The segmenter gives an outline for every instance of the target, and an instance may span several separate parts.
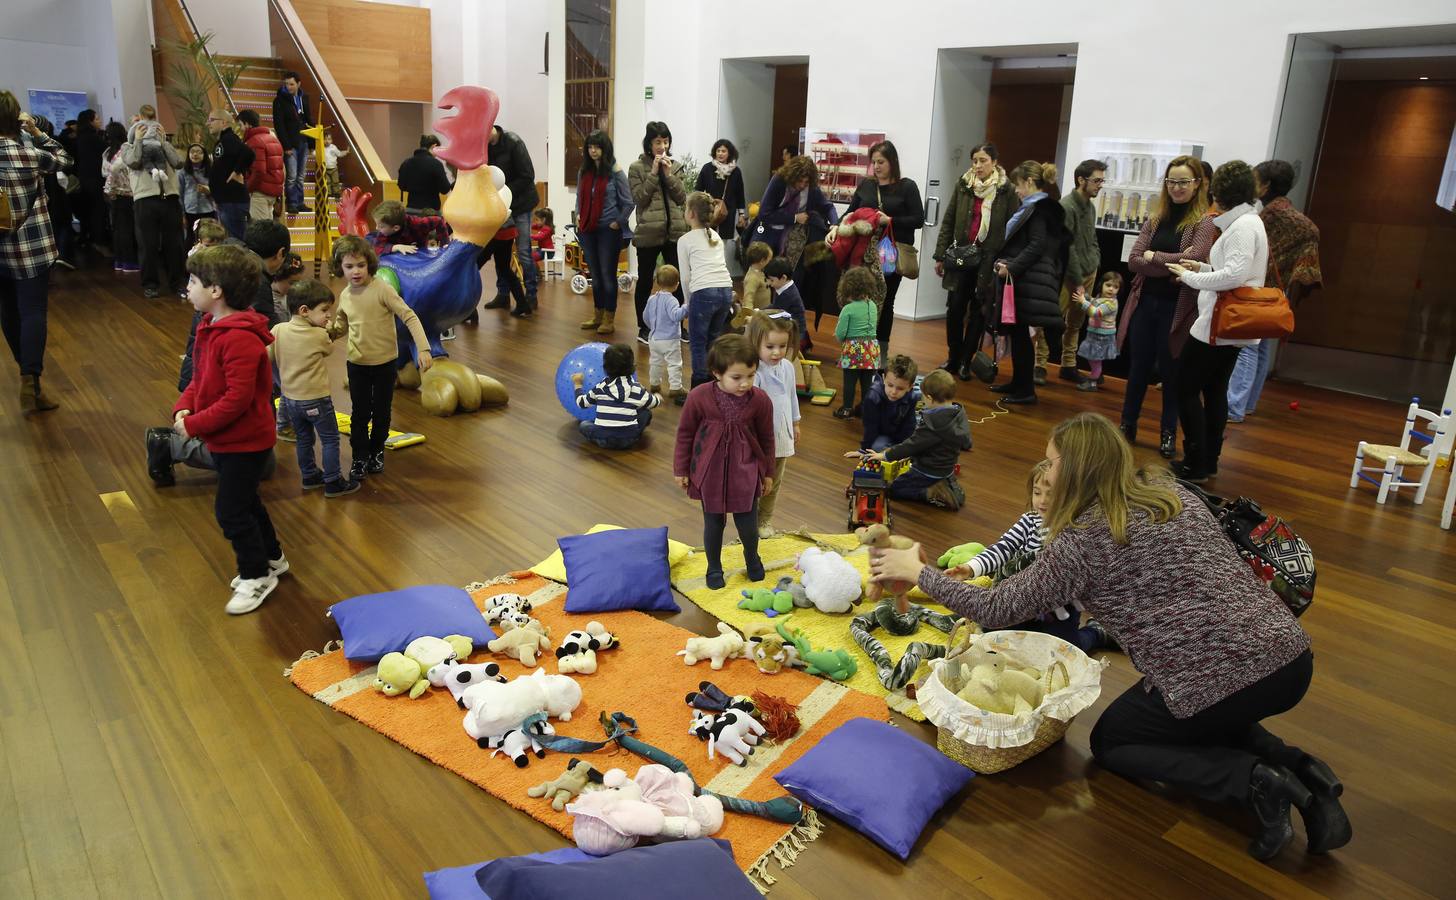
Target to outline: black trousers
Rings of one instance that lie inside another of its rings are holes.
[[[1035,384],[1033,380],[1033,372],[1035,365],[1035,347],[1030,332],[1030,326],[1024,323],[1001,326],[1007,330],[1010,338],[1013,369],[1011,389],[1006,396],[1018,397],[1035,394]],[[1059,325],[1054,327],[1046,327],[1042,329],[1049,347],[1060,347],[1063,327]]]
[[[1138,421],[1146,393],[1156,366],[1163,386],[1160,432],[1175,433],[1178,425],[1177,360],[1171,355],[1170,334],[1177,303],[1176,297],[1169,299],[1145,296],[1134,311],[1125,340],[1124,353],[1129,357],[1128,372],[1122,415],[1122,424],[1136,434]]]
[[[1303,697],[1312,678],[1312,653],[1307,650],[1285,666],[1191,717],[1175,719],[1158,690],[1146,691],[1142,680],[1111,703],[1094,727],[1089,742],[1097,763],[1126,777],[1162,782],[1184,788],[1206,799],[1217,801],[1246,801],[1249,795],[1249,781],[1253,766],[1260,761],[1293,769],[1305,759],[1304,751],[1286,744],[1259,724],[1264,719],[1292,709]]]
[[[898,273],[889,273],[884,275],[886,287],[885,297],[880,309],[877,324],[877,338],[881,346],[881,368],[888,360],[888,347],[894,320],[894,304],[903,276]]]
[[[392,360],[378,365],[363,365],[348,361],[346,368],[352,405],[350,443],[352,459],[359,463],[383,451],[390,427],[393,395],[396,379],[396,363]]]
[[[162,284],[159,269],[165,266],[168,278],[166,285],[174,292],[182,290],[188,281],[184,266],[183,231],[183,215],[176,196],[162,197],[158,196],[134,200],[133,208],[140,255],[142,287],[159,288]]]
[[[223,534],[233,545],[239,577],[246,579],[258,578],[268,574],[268,561],[282,556],[282,551],[271,521],[258,493],[259,484],[273,456],[272,449],[241,453],[212,453],[218,474],[215,516]]]
[[[1184,461],[1194,473],[1209,474],[1217,470],[1228,414],[1227,398],[1229,382],[1241,348],[1236,346],[1212,346],[1189,336],[1180,357],[1176,384],[1179,412],[1184,434]]]
[[[136,265],[138,261],[134,207],[133,199],[128,196],[117,196],[111,200],[110,206],[111,228],[111,244],[113,252],[114,262],[129,265]]]
[[[873,381],[876,371],[871,369],[852,369],[846,368],[841,370],[843,377],[841,407],[845,409],[851,409],[855,406],[856,388],[859,387],[859,397],[861,404],[873,385]],[[883,358],[881,365],[885,364]]]
[[[104,195],[102,183],[98,181],[93,184],[83,184],[75,196],[74,203],[75,214],[80,226],[79,238],[82,244],[103,243],[110,243],[108,206]]]
[[[708,560],[707,573],[722,573],[721,550],[728,513],[710,513],[704,510],[704,538],[705,550]],[[731,514],[743,548],[745,563],[750,566],[757,564],[761,565],[758,554],[758,504],[756,500],[753,508],[747,512]]]
[[[498,275],[498,285],[503,284],[507,287],[517,310],[530,309],[531,305],[526,295],[522,281],[511,268],[512,260],[516,252],[514,240],[492,240],[489,245],[490,256],[494,261]]]
[[[967,272],[949,296],[948,300],[946,324],[948,357],[953,369],[967,364],[981,345],[985,329],[984,311],[977,296],[975,272]]]
[[[639,335],[645,337],[648,332],[643,320],[646,304],[651,295],[658,255],[661,255],[663,263],[677,267],[679,263],[676,243],[668,243],[657,247],[636,247],[638,279],[635,286],[634,302]],[[681,284],[672,292],[679,301],[684,301],[686,285]],[[616,278],[615,261],[606,276]],[[593,278],[602,277],[597,273],[593,272]]]

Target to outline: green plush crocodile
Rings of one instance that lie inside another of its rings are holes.
[[[835,681],[843,681],[853,676],[857,670],[857,662],[844,649],[826,650],[813,650],[807,639],[803,637],[802,632],[796,629],[791,632],[782,623],[777,626],[778,633],[784,640],[793,644],[797,650],[800,660],[806,664],[806,673],[813,675],[821,675]]]

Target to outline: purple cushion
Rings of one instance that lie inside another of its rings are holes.
[[[444,637],[457,634],[469,637],[478,648],[496,636],[488,626],[469,595],[463,589],[442,585],[424,585],[381,593],[357,596],[335,604],[328,609],[342,633],[345,657],[353,661],[372,662],[391,652],[401,651],[414,639],[424,636]]]
[[[557,540],[564,559],[568,585],[564,609],[572,613],[609,612],[630,609],[645,611],[678,612],[680,608],[673,598],[669,576],[667,530],[666,526],[649,529],[624,529],[564,537]]]
[[[429,897],[433,900],[491,900],[476,881],[476,873],[488,863],[482,862],[424,873],[424,879]],[[577,862],[596,859],[573,846],[546,852],[527,855],[521,858],[542,861],[548,863]]]
[[[933,747],[884,722],[857,717],[836,728],[775,778],[785,789],[805,803],[850,825],[901,859],[906,860],[925,825],[935,813],[973,777],[973,772],[946,757]],[[867,759],[881,761],[889,778],[872,777],[865,768]]]
[[[606,856],[579,861],[550,862],[526,857],[499,859],[480,868],[475,875],[480,889],[493,900],[561,900],[565,898],[590,898],[594,900],[678,900],[686,896],[710,897],[714,900],[762,900],[761,895],[735,863],[729,842],[710,839],[694,839],[636,847]]]

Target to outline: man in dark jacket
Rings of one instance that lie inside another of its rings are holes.
[[[217,208],[218,218],[231,237],[242,241],[249,214],[249,200],[246,185],[246,177],[254,161],[254,153],[233,130],[234,121],[230,112],[219,109],[212,111],[207,120],[208,129],[218,138],[213,151],[213,160],[209,172],[208,191]]]
[[[1081,162],[1074,171],[1075,188],[1061,198],[1068,235],[1066,267],[1059,297],[1064,326],[1060,348],[1049,348],[1054,352],[1059,352],[1060,379],[1080,383],[1081,377],[1077,372],[1077,349],[1085,314],[1077,300],[1091,289],[1100,264],[1100,252],[1094,224],[1095,211],[1092,202],[1098,195],[1105,181],[1105,164],[1099,160],[1089,159]],[[1036,371],[1044,381],[1049,349],[1044,336],[1037,335]]]
[[[536,307],[537,271],[532,258],[530,240],[531,213],[539,201],[534,179],[534,168],[528,150],[519,136],[496,125],[493,129],[490,140],[489,163],[500,168],[504,175],[506,187],[511,191],[510,220],[504,227],[514,226],[517,230],[516,249],[523,277],[528,309]],[[509,293],[512,276],[510,271],[501,269],[498,256],[497,273],[497,295],[485,308],[504,308],[510,305]]]
[[[286,176],[283,146],[269,129],[261,125],[261,118],[255,110],[245,109],[237,117],[246,130],[243,136],[244,143],[254,152],[254,160],[246,179],[250,202],[250,219],[254,221],[274,219],[276,212],[277,199],[283,194]]]
[[[75,170],[80,185],[78,193],[76,214],[80,224],[79,244],[83,246],[96,242],[108,243],[107,209],[104,198],[104,182],[101,171],[101,160],[106,144],[96,124],[96,111],[87,108],[78,115],[75,139]]]
[[[406,197],[406,206],[412,209],[440,211],[441,206],[441,195],[449,192],[452,187],[443,163],[430,152],[432,148],[440,145],[439,139],[432,134],[424,134],[420,140],[420,147],[399,168],[397,183],[400,190]]]
[[[305,174],[309,140],[300,133],[314,124],[310,111],[309,98],[301,89],[297,72],[289,71],[285,75],[272,104],[274,129],[283,148],[286,171],[285,203],[289,214],[305,211],[303,180]]]

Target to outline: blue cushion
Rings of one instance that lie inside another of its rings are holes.
[[[475,876],[482,892],[496,900],[560,900],[564,898],[590,898],[594,900],[676,900],[689,895],[711,896],[715,900],[763,900],[760,894],[735,863],[729,842],[710,839],[697,839],[634,847],[608,856],[581,861],[549,862],[522,857],[497,860],[479,869]]]
[[[391,652],[401,651],[414,639],[424,636],[444,637],[457,634],[469,637],[478,648],[495,637],[469,595],[461,588],[442,585],[424,585],[388,592],[357,596],[335,604],[328,609],[341,631],[346,659],[371,663]]]
[[[476,881],[476,874],[486,863],[479,862],[468,865],[449,868],[424,873],[424,880],[430,900],[491,900]],[[596,859],[575,847],[569,847],[541,853],[531,854],[521,858],[537,860],[549,863],[576,862]]]
[[[564,608],[571,613],[609,612],[630,609],[649,611],[679,612],[679,607],[672,597],[669,572],[667,530],[666,526],[652,529],[625,529],[564,537],[557,540],[563,554],[569,587]]]
[[[908,857],[923,828],[940,807],[967,784],[974,773],[940,753],[937,749],[886,723],[858,717],[842,724],[774,778],[789,792],[807,804],[845,822],[903,860]],[[867,760],[881,760],[891,778],[868,777],[865,766]]]

